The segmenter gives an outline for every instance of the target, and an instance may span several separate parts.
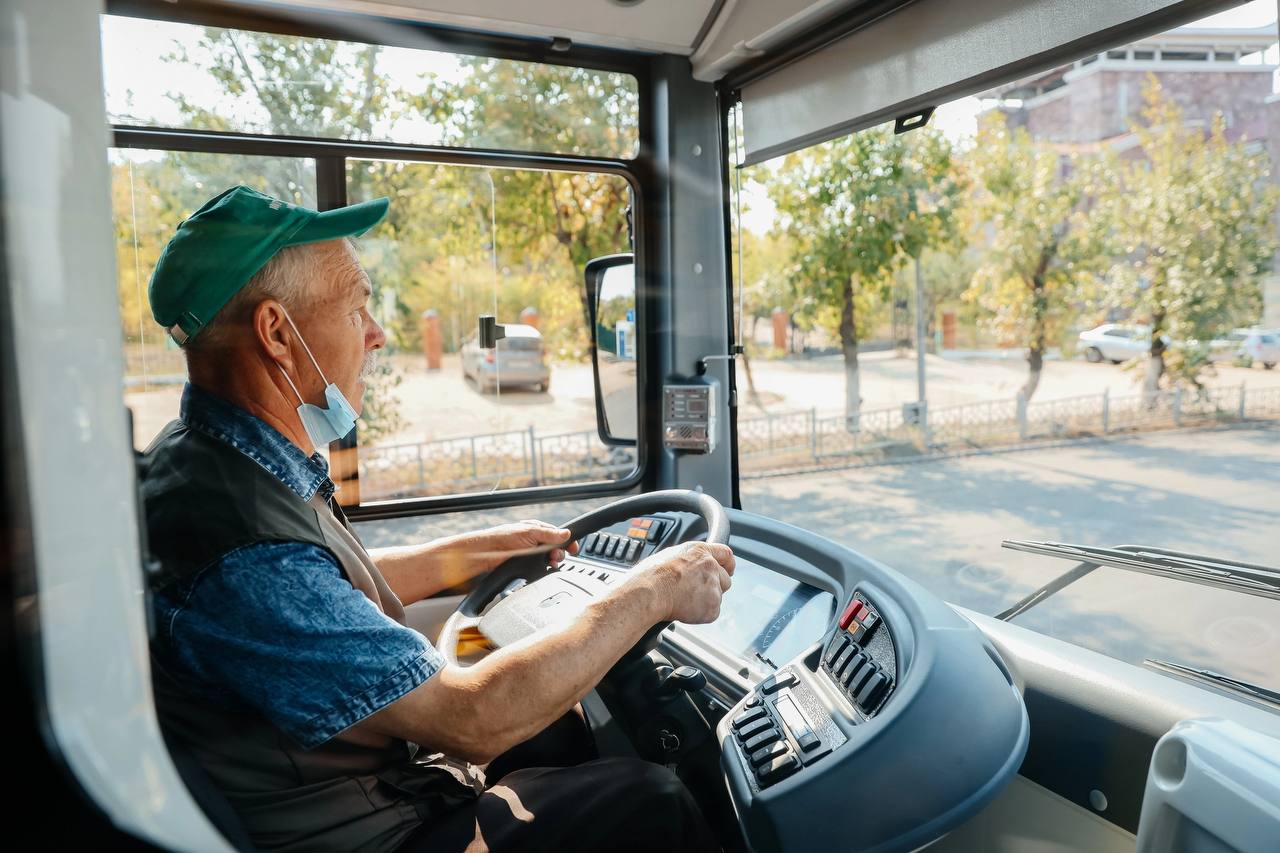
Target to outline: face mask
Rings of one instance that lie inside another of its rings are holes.
[[[284,369],[279,368],[300,401],[297,411],[303,427],[317,449],[327,446],[350,433],[357,421],[358,415],[337,386],[328,381],[286,310],[285,315],[316,370],[326,384],[325,393],[326,407],[322,408],[305,402],[297,387]]]

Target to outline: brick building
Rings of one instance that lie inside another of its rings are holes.
[[[1220,29],[1184,27],[1102,53],[1006,85],[985,94],[1007,118],[1011,127],[1025,127],[1032,137],[1061,145],[1064,150],[1084,150],[1102,145],[1124,152],[1137,146],[1130,126],[1140,118],[1147,75],[1155,75],[1165,92],[1181,107],[1188,122],[1207,126],[1217,112],[1224,116],[1229,139],[1265,148],[1273,164],[1272,179],[1280,182],[1280,97],[1273,94],[1276,65],[1264,62],[1264,52],[1278,42],[1275,24],[1263,27]],[[1264,282],[1264,325],[1280,328],[1280,263],[1275,264],[1276,271]]]

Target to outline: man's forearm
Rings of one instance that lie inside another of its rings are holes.
[[[499,650],[470,667],[447,667],[422,686],[410,707],[393,707],[394,719],[381,720],[378,727],[462,758],[482,763],[534,735],[568,711],[599,682],[612,666],[650,627],[666,618],[671,609],[657,572],[617,588],[611,595],[594,601],[570,623]]]
[[[451,587],[464,583],[482,571],[460,543],[460,537],[447,537],[420,545],[391,547],[372,549],[368,552],[388,584],[402,602],[407,605],[431,596]]]

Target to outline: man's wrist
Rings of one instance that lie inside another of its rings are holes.
[[[636,588],[643,589],[651,621],[655,623],[669,621],[674,608],[671,596],[671,585],[669,581],[669,572],[665,567],[657,566],[644,572],[636,581]]]

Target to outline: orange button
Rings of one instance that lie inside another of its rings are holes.
[[[632,527],[627,531],[627,536],[631,538],[637,538],[642,539],[646,537],[648,531],[636,527]]]
[[[645,530],[649,529],[653,523],[653,519],[647,518],[635,518],[630,520],[629,525],[630,527]]]

